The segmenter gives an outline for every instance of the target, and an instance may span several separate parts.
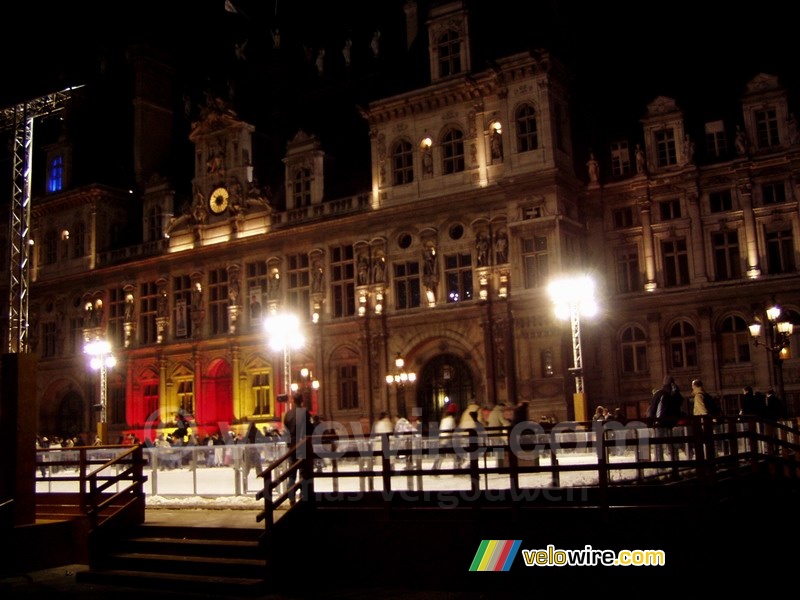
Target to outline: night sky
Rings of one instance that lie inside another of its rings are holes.
[[[621,2],[482,0],[474,3],[474,28],[491,39],[482,43],[476,54],[487,54],[537,47],[549,49],[574,71],[573,91],[574,134],[590,147],[620,133],[620,128],[636,128],[649,102],[661,95],[673,97],[699,130],[702,119],[737,118],[738,100],[747,82],[760,71],[775,74],[790,91],[790,105],[794,111],[800,97],[800,71],[797,67],[796,24],[784,14],[783,5],[771,0],[736,6],[729,2]],[[258,91],[267,90],[270,74],[261,68],[272,52],[271,29],[280,28],[283,47],[299,53],[303,44],[312,49],[325,44],[330,58],[341,61],[340,48],[345,36],[353,38],[354,58],[364,64],[369,58],[369,40],[374,29],[381,29],[384,48],[402,55],[402,0],[383,0],[379,2],[286,0],[231,0],[239,13],[226,12],[224,0],[159,0],[105,1],[89,0],[82,2],[19,2],[3,5],[3,27],[15,33],[0,37],[0,107],[71,85],[91,81],[102,68],[113,69],[123,61],[127,44],[143,40],[167,47],[183,66],[181,83],[197,97],[204,86],[224,90],[229,77],[259,74]],[[247,63],[237,61],[234,46],[246,42]],[[329,83],[344,90],[350,84],[331,73]]]

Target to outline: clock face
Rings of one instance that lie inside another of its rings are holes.
[[[216,214],[220,214],[226,210],[228,206],[229,194],[227,190],[223,187],[219,187],[212,192],[209,199],[209,207],[212,212]]]

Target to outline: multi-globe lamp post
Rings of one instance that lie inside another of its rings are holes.
[[[551,281],[548,287],[548,292],[554,305],[556,317],[562,320],[570,320],[574,364],[571,370],[575,377],[575,392],[573,396],[574,416],[576,421],[589,421],[588,403],[584,387],[580,323],[581,317],[591,317],[597,314],[598,307],[595,295],[595,283],[593,279],[586,275],[560,277]]]
[[[790,358],[790,338],[794,331],[794,326],[780,306],[776,304],[773,299],[772,305],[765,310],[766,322],[762,324],[762,319],[758,317],[753,324],[749,325],[749,329],[754,345],[764,347],[769,354],[774,384],[780,400],[789,406],[785,395],[785,390],[783,374],[783,360]],[[764,339],[760,339],[763,333]]]
[[[291,350],[300,348],[305,344],[305,339],[301,330],[299,318],[294,313],[273,313],[264,320],[264,328],[269,337],[269,347],[275,351],[283,353],[283,392],[291,409],[292,403],[292,396],[290,392],[291,378]]]
[[[103,444],[107,442],[107,395],[108,391],[107,378],[107,370],[116,366],[116,359],[112,352],[111,344],[106,339],[96,339],[85,344],[84,349],[84,353],[90,357],[89,366],[100,373],[100,416],[97,425],[97,434]]]
[[[312,394],[318,391],[320,387],[320,381],[314,377],[312,371],[304,367],[300,369],[300,380],[291,383],[291,389],[293,393],[300,391],[305,399],[305,404],[307,409],[314,413],[318,412],[317,408],[314,404],[314,397]]]
[[[395,368],[394,372],[386,375],[386,381],[388,386],[396,388],[398,411],[401,417],[407,417],[407,412],[405,400],[405,384],[416,382],[416,374],[412,371],[405,371],[405,359],[398,353],[395,359],[394,364]]]

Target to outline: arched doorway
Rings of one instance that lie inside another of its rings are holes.
[[[417,382],[417,403],[422,411],[421,419],[426,433],[431,423],[438,423],[441,419],[446,404],[455,404],[458,408],[458,416],[474,397],[474,381],[472,373],[465,361],[452,354],[441,354],[430,360],[423,368]]]

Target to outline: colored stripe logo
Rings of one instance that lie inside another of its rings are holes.
[[[517,554],[522,540],[483,540],[480,545],[476,553],[469,570],[472,571],[509,571],[514,559]]]

